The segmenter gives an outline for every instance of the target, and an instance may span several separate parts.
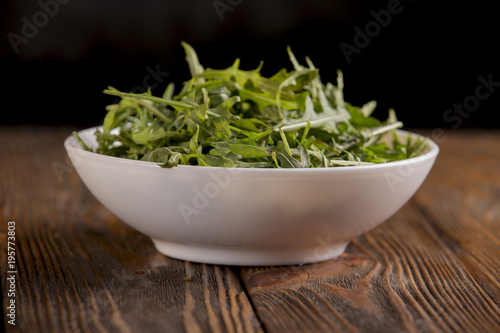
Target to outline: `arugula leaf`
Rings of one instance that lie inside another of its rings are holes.
[[[236,154],[242,155],[243,158],[255,158],[266,157],[270,155],[263,149],[257,146],[254,146],[249,144],[233,143],[235,144],[230,144],[228,145],[228,149],[232,152]]]
[[[131,136],[134,141],[140,144],[145,145],[152,143],[153,143],[158,140],[163,139],[167,134],[163,128],[155,126],[155,123],[152,124],[146,127],[139,132],[133,132]],[[157,129],[153,128],[156,127]]]

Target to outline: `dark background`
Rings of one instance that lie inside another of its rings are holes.
[[[105,115],[105,106],[116,99],[101,93],[109,84],[123,91],[140,90],[150,70],[162,72],[153,93],[160,96],[169,82],[181,83],[190,77],[180,42],[185,41],[194,46],[204,67],[226,68],[239,56],[242,69],[253,69],[264,59],[263,75],[272,75],[283,67],[292,70],[285,47],[289,44],[300,62],[307,54],[319,69],[323,82],[335,82],[337,68],[344,72],[346,100],[357,106],[374,99],[378,102],[376,118],[385,119],[388,108],[393,107],[407,128],[500,128],[498,119],[500,95],[500,87],[477,105],[473,111],[460,114],[446,112],[475,93],[479,76],[500,82],[498,39],[499,25],[498,12],[488,5],[475,1],[450,4],[400,0],[401,13],[391,15],[391,21],[348,61],[340,48],[342,41],[353,46],[357,28],[364,30],[368,23],[376,21],[370,12],[386,9],[391,1],[286,0],[196,0],[184,1],[162,0],[128,1],[68,0],[44,0],[39,1],[11,0],[1,2],[0,26],[3,41],[0,45],[0,68],[2,75],[2,91],[1,124],[29,124],[89,126],[99,124]],[[41,27],[15,49],[8,36],[22,36],[27,21],[34,23],[35,19]],[[52,17],[43,22],[43,4],[51,4]],[[231,10],[217,9],[215,5],[222,3],[229,5]],[[149,84],[157,83],[151,78]]]

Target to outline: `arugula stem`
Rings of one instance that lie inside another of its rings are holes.
[[[394,129],[401,128],[403,125],[403,123],[399,121],[385,126],[383,126],[378,128],[370,132],[372,136],[379,135]]]
[[[193,106],[185,103],[172,100],[168,100],[163,98],[152,96],[144,94],[140,94],[126,93],[117,91],[109,90],[104,90],[105,94],[117,96],[122,97],[126,97],[133,98],[141,100],[147,100],[158,103],[162,104],[171,105],[169,106],[187,109],[191,109],[194,107]]]
[[[163,122],[168,123],[170,122],[170,119],[167,117],[157,109],[151,105],[140,100],[136,99],[134,99],[137,103],[143,106],[154,115],[162,120]]]
[[[314,120],[304,121],[298,123],[286,125],[280,127],[279,125],[274,127],[273,130],[277,132],[281,130],[285,131],[286,130],[292,130],[308,126],[308,122],[312,128],[313,125],[316,125],[332,120],[346,121],[346,116],[342,114],[338,114],[340,115],[331,115],[315,119]]]
[[[89,147],[86,144],[81,138],[76,131],[73,131],[72,134],[74,138],[75,138],[85,151],[93,152],[93,150]]]
[[[283,142],[286,151],[291,157],[292,155],[292,153],[287,139],[283,131],[283,130],[280,129],[279,132]]]

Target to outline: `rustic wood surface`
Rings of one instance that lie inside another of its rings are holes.
[[[0,261],[4,324],[7,332],[343,332],[500,332],[500,131],[449,131],[435,138],[441,148],[441,153],[430,175],[416,195],[395,215],[379,227],[355,239],[339,259],[304,266],[239,268],[191,263],[168,258],[158,253],[148,238],[128,227],[106,210],[87,190],[67,159],[61,142],[74,130],[68,127],[0,127]],[[7,293],[7,221],[16,221],[16,327],[6,323]]]

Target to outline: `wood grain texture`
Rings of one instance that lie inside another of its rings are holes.
[[[5,326],[9,331],[34,332],[261,332],[261,326],[241,285],[238,274],[227,267],[197,264],[170,259],[158,253],[148,238],[126,226],[99,204],[81,182],[66,157],[62,144],[65,137],[71,133],[71,129],[31,128],[17,128],[1,127],[0,132],[0,156],[9,157],[0,164],[1,191],[0,204],[1,270],[2,278],[3,310],[8,300],[5,294],[6,250],[6,235],[7,221],[15,220],[17,232],[17,327]]]
[[[353,241],[343,256],[336,260],[299,267],[249,268],[242,270],[243,280],[258,314],[267,332],[302,332],[307,331],[330,332],[500,332],[500,132],[450,132],[440,141],[441,153],[433,170],[422,187],[408,204],[384,224]]]
[[[335,260],[303,266],[238,268],[190,263],[171,259],[159,254],[147,237],[128,227],[106,210],[87,190],[67,159],[62,143],[72,128],[11,127],[0,126],[0,239],[0,261],[3,309],[8,301],[5,291],[7,221],[16,220],[18,277],[17,284],[17,327],[5,326],[11,332],[300,332],[500,332],[500,135],[499,131],[481,132],[450,131],[442,138],[440,155],[427,180],[413,198],[396,214],[382,225],[352,241],[345,254]]]

